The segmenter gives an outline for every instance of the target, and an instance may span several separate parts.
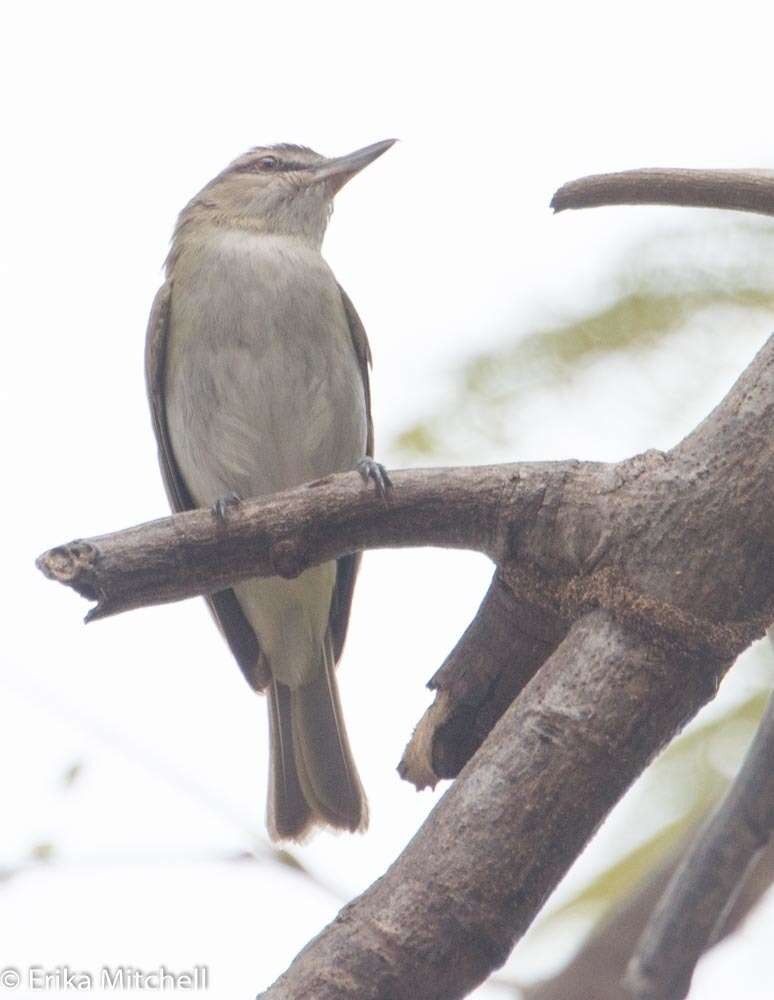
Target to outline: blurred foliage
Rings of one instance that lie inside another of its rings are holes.
[[[69,789],[73,787],[78,782],[82,775],[85,767],[84,762],[80,760],[76,760],[66,768],[61,777],[61,783],[64,788]]]
[[[49,863],[55,858],[56,854],[55,846],[52,842],[45,841],[35,844],[31,849],[29,855],[29,861],[39,863]]]
[[[559,393],[601,360],[658,349],[698,319],[720,309],[737,311],[728,321],[727,336],[742,325],[752,312],[774,310],[774,276],[769,265],[774,255],[774,225],[755,221],[673,231],[637,239],[616,258],[614,271],[587,294],[588,308],[580,314],[558,317],[551,315],[536,328],[512,328],[496,349],[468,356],[452,374],[446,402],[435,412],[405,428],[391,444],[401,459],[410,463],[420,461],[479,461],[513,458],[524,429],[519,419],[520,410],[538,393]]]

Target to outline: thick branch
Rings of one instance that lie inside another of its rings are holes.
[[[765,215],[774,215],[774,171],[664,168],[647,168],[606,174],[592,175],[568,182],[557,190],[552,199],[551,206],[555,212],[571,209],[616,205],[653,204],[731,209]]]
[[[718,809],[710,819],[679,867],[657,907],[634,955],[627,979],[632,995],[640,1000],[679,1000],[687,995],[696,963],[717,935],[750,867],[770,840],[774,828],[774,701],[773,695],[738,776]]]
[[[721,671],[708,671],[703,661],[671,657],[614,622],[605,612],[595,612],[575,625],[561,645],[514,702],[387,874],[341,914],[301,952],[285,974],[263,996],[264,1000],[348,1000],[415,1000],[451,1000],[465,995],[503,961],[611,807],[659,749],[714,692]]]
[[[509,530],[507,505],[503,504],[501,537],[505,540],[496,579],[477,617],[432,682],[439,693],[418,726],[401,762],[401,773],[420,788],[457,773],[538,665],[541,648],[547,656],[582,610],[603,606],[633,627],[676,650],[689,648],[720,660],[738,655],[774,618],[774,526],[770,500],[774,490],[774,342],[772,337],[721,403],[685,440],[668,453],[650,452],[616,464],[565,463],[545,479],[540,503]],[[508,589],[512,598],[510,619],[506,610]]]

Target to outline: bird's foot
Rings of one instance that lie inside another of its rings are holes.
[[[366,456],[358,462],[356,468],[365,483],[373,482],[380,497],[385,497],[388,490],[392,487],[392,483],[384,466],[376,461],[370,456]]]
[[[219,521],[225,521],[228,510],[239,505],[242,501],[241,496],[235,492],[232,491],[218,498],[211,508],[214,515]]]

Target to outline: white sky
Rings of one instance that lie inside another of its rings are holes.
[[[375,355],[374,386],[377,445],[442,399],[453,365],[510,326],[577,309],[590,298],[623,245],[639,234],[675,225],[675,211],[625,208],[552,217],[546,205],[560,182],[585,173],[649,165],[772,166],[769,3],[531,4],[275,3],[17,3],[6,6],[0,52],[3,116],[4,237],[0,254],[6,349],[0,396],[6,476],[5,620],[0,658],[0,779],[7,807],[0,844],[0,867],[14,866],[36,842],[52,841],[62,863],[0,884],[0,964],[182,966],[208,963],[217,996],[253,996],[339,907],[338,898],[275,866],[227,863],[263,835],[266,754],[265,709],[247,690],[200,601],[138,612],[82,629],[85,602],[41,579],[32,566],[38,552],[63,540],[126,526],[166,513],[141,378],[145,322],[176,213],[194,192],[236,154],[261,141],[298,141],[333,155],[394,135],[402,141],[341,193],[324,252],[364,318]],[[325,881],[347,894],[364,888],[400,850],[434,801],[399,781],[393,768],[429,696],[423,686],[474,613],[490,574],[486,561],[473,555],[419,551],[370,554],[361,576],[341,682],[349,728],[371,804],[372,828],[364,838],[320,836],[297,854]],[[684,415],[657,440],[640,442],[620,417],[630,374],[618,372],[591,395],[567,398],[562,436],[539,435],[540,457],[616,458],[636,447],[669,445],[718,399],[771,331],[770,317],[734,344],[703,338],[716,366],[703,396],[695,385]],[[764,941],[774,919],[773,906],[703,965],[691,998],[764,998]],[[85,762],[84,778],[64,792],[58,777],[75,759]]]

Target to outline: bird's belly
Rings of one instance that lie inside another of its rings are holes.
[[[300,370],[282,350],[274,346],[260,371],[256,370],[252,350],[232,344],[213,353],[206,380],[212,383],[213,395],[207,399],[208,387],[180,413],[185,415],[185,427],[175,427],[174,419],[169,422],[173,445],[185,481],[198,504],[208,504],[232,490],[244,498],[277,492],[333,472],[352,468],[365,451],[365,412],[355,384],[331,377],[321,359],[319,368],[309,365]]]
[[[273,676],[293,689],[314,678],[321,662],[323,643],[328,626],[330,607],[336,576],[336,562],[328,562],[307,570],[292,580],[277,578],[255,579],[240,583],[233,588],[247,618],[257,634],[263,652],[266,656]]]

